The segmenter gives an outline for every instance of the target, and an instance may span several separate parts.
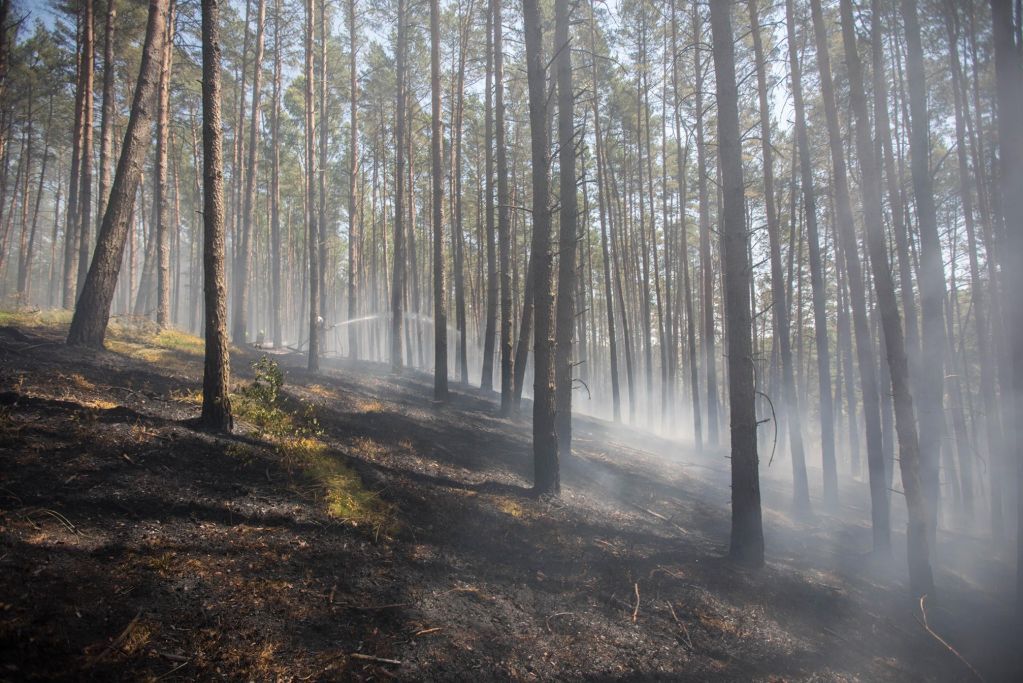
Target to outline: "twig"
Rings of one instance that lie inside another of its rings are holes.
[[[156,654],[170,661],[179,662],[187,662],[191,661],[191,658],[176,654],[167,652],[157,651]]]
[[[415,637],[421,636],[433,633],[443,630],[443,627],[434,627],[432,628],[424,629],[419,631],[414,634],[414,638]]]
[[[86,669],[97,664],[117,648],[125,641],[137,624],[141,617],[143,611],[139,610],[134,617],[120,634],[97,656],[90,661],[86,666]]]
[[[392,604],[370,606],[365,606],[345,605],[346,608],[362,611],[368,611],[379,610],[411,606],[412,603],[394,603]]]
[[[690,650],[695,650],[687,627],[677,616],[672,604],[670,601],[665,601],[675,621],[682,629],[685,635],[686,643]]]
[[[632,622],[636,624],[640,602],[640,598],[638,586],[638,582],[633,584],[634,586],[636,601],[632,616]]]
[[[574,615],[574,612],[558,612],[548,616],[545,620],[546,622],[547,629],[550,633],[552,631],[550,623],[551,619],[559,616]]]
[[[160,676],[156,680],[158,681],[170,676],[187,665],[192,662],[191,658],[186,659],[176,666],[170,670]]]
[[[399,660],[391,659],[377,657],[360,653],[351,653],[348,657],[355,659],[399,666],[403,663]]]
[[[64,525],[69,531],[75,535],[85,535],[81,531],[64,516],[62,514],[46,508],[37,508],[28,512],[23,515],[27,518],[36,513],[45,513],[56,519]]]
[[[687,534],[686,530],[666,517],[658,513],[641,506],[635,504],[628,501],[626,503],[639,510],[644,512],[669,524],[683,534]]]
[[[927,632],[953,654],[969,669],[978,680],[983,682],[985,680],[977,670],[950,644],[932,629],[929,625],[925,606],[926,594],[920,597],[919,603],[923,620],[922,624]]]

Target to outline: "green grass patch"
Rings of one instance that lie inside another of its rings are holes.
[[[312,405],[300,402],[297,408],[291,408],[281,395],[284,377],[276,363],[265,356],[252,363],[256,379],[231,397],[234,416],[254,426],[263,438],[268,440],[287,468],[300,470],[315,483],[315,488],[320,491],[329,516],[351,524],[370,528],[376,536],[393,534],[398,528],[392,506],[366,487],[358,473],[340,461],[339,457],[321,437],[322,433]]]
[[[24,309],[20,310],[6,311],[0,310],[0,326],[10,326],[53,330],[57,330],[70,324],[73,311],[60,309],[44,310],[31,310]]]

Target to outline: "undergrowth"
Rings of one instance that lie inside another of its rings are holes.
[[[253,425],[262,437],[270,441],[288,469],[300,469],[310,477],[322,493],[328,514],[334,518],[346,521],[354,526],[365,525],[370,527],[376,535],[393,533],[396,523],[392,508],[374,492],[366,488],[358,474],[351,468],[342,463],[321,438],[323,432],[318,423],[313,405],[298,401],[299,407],[292,408],[282,394],[284,374],[276,363],[265,355],[252,363],[254,381],[233,394],[231,399],[235,416]]]

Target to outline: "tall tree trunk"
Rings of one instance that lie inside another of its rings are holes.
[[[234,277],[232,330],[232,339],[237,346],[245,346],[249,319],[250,278],[254,230],[254,206],[259,157],[257,149],[257,137],[260,133],[260,105],[265,22],[265,0],[258,0],[257,11],[257,22],[251,102],[251,115],[242,202],[241,218],[238,224],[237,238],[240,242]]]
[[[157,113],[157,135],[153,203],[153,223],[155,227],[157,278],[157,325],[164,329],[170,325],[170,222],[168,175],[168,157],[170,137],[170,83],[173,55],[175,0],[170,0],[158,98]]]
[[[270,225],[270,252],[271,321],[273,346],[280,349],[283,344],[283,334],[281,316],[281,243],[280,206],[280,123],[282,84],[282,42],[281,27],[282,21],[281,0],[274,0],[275,15],[274,20],[274,76],[272,97],[271,126],[271,162],[270,195],[271,208]]]
[[[360,173],[358,106],[359,95],[357,65],[356,0],[348,0],[348,24],[350,43],[349,65],[350,73],[350,166],[348,208],[349,229],[348,234],[348,317],[350,321],[358,317],[359,293],[359,275],[361,267],[361,217],[358,213],[357,191]],[[358,338],[358,331],[355,324],[349,323],[348,328],[349,355],[353,359],[359,359]]]
[[[835,100],[827,35],[820,0],[811,0],[811,6],[818,61],[832,163],[837,231],[843,246],[853,313],[853,326],[859,366],[866,433],[868,468],[870,483],[874,552],[885,553],[890,552],[890,508],[885,475],[876,360],[872,352],[873,342],[868,319],[865,292],[849,192],[845,156]]]
[[[154,100],[159,82],[169,0],[150,0],[146,34],[142,52],[139,76],[117,168],[111,188],[111,194],[98,238],[95,252],[70,327],[67,342],[72,345],[102,347],[121,263],[135,196],[140,178],[142,165],[150,139]]]
[[[84,3],[79,7],[78,26],[78,49],[76,57],[77,72],[71,157],[67,207],[65,216],[62,292],[62,307],[66,309],[74,309],[76,302],[78,275],[79,209],[80,204],[79,197],[81,161],[82,123],[84,112],[84,90],[83,79],[84,61],[83,28],[84,22],[82,14],[86,8]]]
[[[406,104],[405,83],[406,79],[405,66],[407,43],[406,35],[407,29],[406,0],[398,0],[397,9],[396,77],[397,83],[395,130],[395,156],[394,227],[391,300],[390,360],[392,371],[400,371],[402,363],[403,296],[406,278],[404,218],[405,154]]]
[[[928,512],[921,484],[920,452],[901,323],[888,257],[881,205],[881,182],[872,139],[860,59],[857,49],[854,19],[851,0],[840,0],[842,32],[849,78],[851,103],[855,120],[856,152],[861,172],[861,187],[867,243],[877,300],[880,311],[891,382],[899,447],[899,461],[909,518],[907,541],[910,587],[917,597],[933,591],[933,581],[928,548]],[[880,0],[872,0],[874,22],[878,22]],[[846,262],[856,259],[856,251],[846,250]]]
[[[596,45],[596,22],[594,2],[591,0],[589,21],[591,61],[593,88],[592,104],[593,108],[594,146],[597,167],[598,206],[601,236],[601,246],[603,266],[603,277],[609,349],[610,374],[612,393],[612,412],[614,423],[621,422],[621,404],[617,341],[611,273],[612,266],[608,243],[607,216],[608,212],[602,148],[600,97],[600,87],[597,68]]]
[[[764,550],[758,468],[753,350],[751,336],[751,319],[749,241],[745,220],[742,154],[738,114],[738,90],[736,84],[733,39],[729,3],[711,2],[710,13],[717,98],[719,159],[722,179],[723,208],[721,241],[725,281],[730,419],[732,511],[730,556],[737,561],[755,567],[763,566]]]
[[[435,374],[434,379],[434,399],[440,401],[446,400],[448,396],[447,355],[447,316],[443,248],[443,198],[442,123],[440,69],[440,19],[439,0],[430,0],[430,63],[431,85],[431,129],[433,268]]]
[[[458,339],[457,361],[459,373],[459,381],[463,384],[468,384],[468,343],[465,286],[465,242],[462,200],[463,187],[462,168],[462,144],[464,109],[465,68],[473,3],[470,3],[467,13],[463,17],[459,11],[458,62],[451,103],[452,128],[451,132],[452,164],[449,175],[453,197],[451,202],[452,222],[451,230],[456,324]]]
[[[307,243],[309,262],[309,315],[308,338],[308,370],[313,371],[318,370],[319,364],[321,319],[320,312],[320,262],[317,190],[318,183],[316,135],[316,103],[314,97],[314,57],[313,53],[315,0],[306,0],[305,68],[305,94],[306,200]]]
[[[1020,74],[1021,62],[1020,45],[1014,45],[1011,0],[991,0],[994,29],[995,62],[998,111],[999,167],[1002,202],[1001,207],[1006,230],[1006,257],[1003,272],[1005,293],[1023,292],[1023,137],[1016,112],[1023,110],[1023,78]],[[1023,454],[1023,430],[1019,427],[1023,416],[1023,314],[1018,304],[1007,307],[1010,312],[1008,323],[1009,349],[1015,405],[1011,408],[1013,420],[1005,423],[1006,431],[1014,424],[1011,443],[1016,458],[1018,519],[1017,534],[1017,615],[1023,615]]]
[[[494,2],[489,0],[486,12],[486,50],[484,127],[485,162],[484,199],[487,281],[486,317],[483,346],[481,389],[488,392],[493,390],[493,369],[497,329],[498,302],[500,286],[499,281],[500,276],[497,265],[496,225],[494,213],[494,160],[493,125]]]
[[[501,0],[491,0],[493,9],[495,114],[495,138],[497,171],[498,231],[498,251],[500,282],[500,309],[501,325],[500,338],[501,360],[501,413],[507,415],[513,408],[513,328],[514,324],[511,255],[511,234],[505,120],[503,69],[503,24]]]
[[[560,456],[568,457],[571,453],[572,425],[571,421],[573,381],[572,376],[572,351],[576,312],[576,246],[578,239],[578,211],[576,181],[576,157],[574,117],[574,98],[571,57],[569,0],[555,0],[555,68],[558,92],[559,195],[560,199],[558,260],[557,303],[555,330],[555,408],[557,441]]]
[[[682,145],[681,106],[683,99],[681,95],[678,59],[672,59],[673,106],[674,110],[673,120],[678,164],[677,181],[679,186],[680,248],[679,258],[682,264],[683,288],[686,322],[686,342],[690,372],[690,391],[693,415],[694,440],[697,450],[702,452],[703,436],[696,339],[694,311],[690,273],[690,264],[688,244],[687,206],[688,202],[687,167],[689,159],[689,149],[688,138],[684,150]],[[672,55],[678,54],[678,19],[675,0],[671,0],[671,36]]]
[[[942,445],[944,362],[945,334],[943,313],[947,295],[941,246],[938,231],[933,186],[930,167],[930,149],[925,68],[916,0],[902,0],[901,6],[906,35],[906,72],[908,84],[911,122],[910,131],[911,171],[920,239],[921,265],[919,279],[923,331],[922,335],[918,406],[921,476],[928,513],[930,540],[935,539],[940,492],[939,479],[939,456]]]
[[[81,293],[89,263],[92,227],[92,182],[94,59],[94,9],[93,0],[84,0],[84,10],[83,44],[81,81],[83,92],[82,108],[79,206],[77,215],[79,236],[77,242],[79,250],[78,259],[76,292]]]
[[[793,472],[795,506],[799,510],[808,510],[810,503],[800,413],[795,389],[785,283],[781,255],[781,236],[775,200],[771,127],[765,62],[756,0],[749,0],[748,6],[751,23],[757,76],[761,127],[761,146],[763,162],[765,207],[767,220],[771,269],[772,317],[773,334],[777,337],[782,369],[783,418],[787,427]],[[836,506],[838,495],[837,473],[833,435],[822,443],[824,498],[829,507]],[[822,413],[832,414],[830,384],[821,394]]]
[[[835,438],[834,433],[834,410],[832,402],[830,347],[827,332],[826,291],[824,283],[817,215],[813,169],[807,130],[807,124],[798,51],[796,40],[794,11],[791,0],[786,1],[786,17],[791,87],[796,117],[795,128],[798,150],[811,283],[820,403],[819,407],[821,436],[822,462],[834,461]],[[837,481],[832,495],[826,497],[827,504],[834,505],[837,501]]]
[[[712,446],[717,446],[719,437],[718,396],[716,364],[714,313],[714,278],[710,247],[710,221],[707,179],[707,164],[704,135],[704,66],[701,60],[700,43],[698,39],[693,45],[695,77],[695,94],[699,228],[699,246],[702,286],[703,331],[702,338],[703,361],[707,386],[707,441]],[[695,2],[693,8],[694,35],[699,37],[701,29],[701,9]]]
[[[97,206],[98,221],[102,221],[106,206],[113,169],[113,135],[115,111],[115,103],[114,82],[115,78],[114,47],[116,12],[116,0],[106,0],[107,12],[105,21],[103,95],[101,115],[101,128],[100,171]]]
[[[230,370],[227,328],[223,167],[221,105],[221,61],[219,39],[219,0],[202,0],[202,36],[203,72],[202,89],[203,111],[203,184],[205,328],[206,338],[201,423],[209,428],[230,431],[233,422],[229,394]],[[162,0],[153,0],[154,4]]]
[[[548,165],[549,155],[545,65],[541,17],[537,0],[523,0],[523,13],[527,69],[532,171],[532,210],[533,228],[531,257],[534,273],[534,314],[535,320],[534,349],[533,447],[534,453],[534,491],[540,495],[556,495],[560,493],[560,479],[557,436],[555,424],[554,297],[552,277],[553,257],[550,248],[551,217],[549,202],[549,180]]]

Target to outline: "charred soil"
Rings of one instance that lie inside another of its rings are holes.
[[[907,594],[902,561],[871,558],[863,504],[848,503],[837,512],[794,520],[783,481],[764,480],[768,566],[755,572],[734,566],[725,557],[728,529],[728,462],[721,451],[698,453],[684,445],[587,418],[576,419],[575,454],[562,464],[563,496],[538,500],[530,491],[532,464],[528,421],[500,418],[493,397],[456,384],[448,404],[431,402],[432,378],[413,372],[393,376],[383,364],[324,361],[325,370],[311,376],[299,356],[273,355],[286,374],[278,402],[287,427],[242,410],[233,436],[193,429],[202,358],[186,343],[129,335],[99,352],[65,347],[61,325],[17,323],[0,328],[0,679],[461,680],[972,680],[969,668],[923,628],[920,605]],[[927,602],[928,623],[988,680],[1020,680],[1009,596],[1012,566],[991,554],[989,542],[963,535],[955,547],[970,546],[985,561],[974,568],[938,561],[940,594]],[[254,350],[234,350],[234,381],[241,388],[253,382]],[[844,500],[857,502],[857,491],[843,491]]]

